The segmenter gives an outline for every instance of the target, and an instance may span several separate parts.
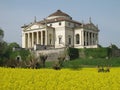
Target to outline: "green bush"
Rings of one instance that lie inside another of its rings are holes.
[[[10,54],[10,59],[14,59],[19,55],[20,55],[22,60],[24,61],[27,60],[28,55],[30,54],[29,50],[26,50],[22,49],[17,51],[12,51]]]
[[[75,48],[69,48],[68,51],[67,51],[70,58],[70,60],[75,59],[79,57],[79,50]]]
[[[27,60],[28,56],[30,55],[30,51],[29,50],[25,50],[23,49],[19,51],[21,58],[23,61]]]
[[[104,58],[109,56],[110,54],[110,48],[86,48],[82,49],[79,49],[80,54],[81,52],[85,52],[84,53],[87,58]]]

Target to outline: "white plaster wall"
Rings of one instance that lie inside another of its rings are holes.
[[[66,21],[65,24],[66,27],[74,28],[75,27],[74,23]]]
[[[50,25],[51,24],[53,25],[51,27],[57,28],[58,27],[64,27],[65,25],[65,21],[60,21],[61,25],[59,25],[59,22],[56,22],[47,24],[49,27]]]
[[[48,32],[48,41],[47,42],[49,46],[50,44],[49,38],[50,38],[49,36],[51,33],[52,37],[51,45],[53,45],[55,44],[55,30],[53,29],[49,29]]]
[[[83,29],[76,29],[74,33],[74,46],[76,47],[77,46],[81,46],[83,42],[83,37],[82,33]],[[79,41],[81,43],[77,44],[76,44],[76,34],[80,34],[78,35],[80,36]]]
[[[74,44],[74,30],[70,28],[66,28],[65,35],[65,43],[66,45],[73,46]],[[71,45],[69,45],[69,36],[71,36]]]
[[[75,48],[98,48],[98,45],[96,45],[86,46],[76,45]]]
[[[71,19],[71,17],[65,16],[52,16],[50,17],[45,18],[47,19],[51,19],[60,18],[63,17],[61,18]]]
[[[34,29],[39,28],[39,25],[33,25],[32,24],[31,29]]]
[[[60,48],[65,46],[65,27],[58,27],[60,28],[55,28],[55,36],[56,34],[55,39],[55,48]],[[59,38],[60,34],[62,37],[62,42],[63,43],[59,44]]]

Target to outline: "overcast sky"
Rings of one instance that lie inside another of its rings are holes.
[[[59,9],[66,13],[70,15],[73,19],[81,22],[83,20],[86,24],[89,20],[89,17],[93,18],[92,19],[92,21],[95,25],[98,24],[100,30],[99,35],[99,44],[105,47],[110,45],[111,43],[116,44],[119,48],[120,46],[120,0],[0,0],[0,29],[1,27],[4,31],[5,35],[4,40],[8,42],[16,42],[21,45],[21,26],[25,24],[28,24],[34,21],[34,16],[38,17],[37,18],[37,21],[39,21],[48,16],[52,13]]]

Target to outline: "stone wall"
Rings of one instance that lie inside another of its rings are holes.
[[[59,56],[63,56],[65,53],[64,54],[65,48],[59,48],[57,49],[52,49],[38,50],[37,49],[36,54],[38,57],[41,53],[42,54],[44,55],[44,54],[48,56],[47,61],[53,61],[57,60]]]

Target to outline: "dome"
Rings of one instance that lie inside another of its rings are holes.
[[[55,16],[64,16],[71,17],[69,15],[65,13],[60,10],[57,10],[57,11],[48,16],[48,17]]]
[[[71,17],[67,14],[61,11],[62,10],[57,10],[57,11],[48,16],[47,19],[51,19],[61,17],[65,17],[71,19]]]

